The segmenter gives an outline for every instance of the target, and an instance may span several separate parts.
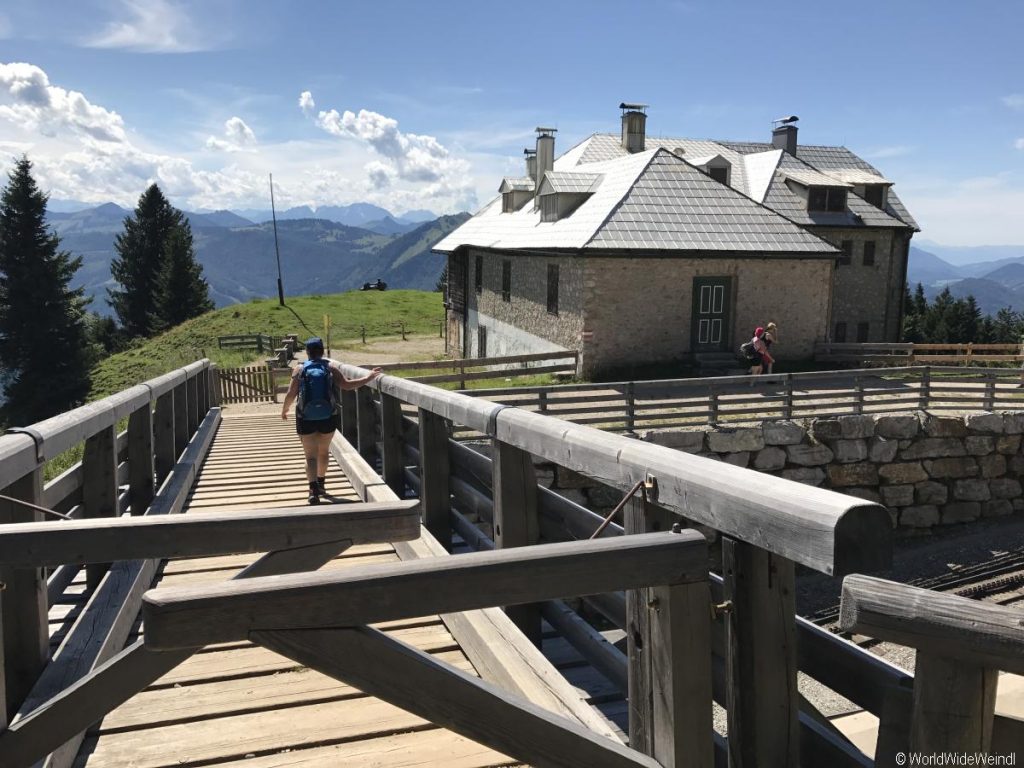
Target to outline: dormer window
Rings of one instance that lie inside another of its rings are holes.
[[[721,166],[717,167],[709,167],[707,172],[710,177],[723,184],[728,185],[729,183],[729,173],[730,169],[726,166]]]
[[[864,200],[870,204],[880,209],[884,208],[886,203],[888,185],[882,184],[871,184],[864,187],[863,196]]]
[[[569,216],[591,196],[601,183],[604,175],[572,172],[557,172],[547,171],[538,187],[537,206],[541,211],[541,222],[556,222]]]
[[[841,187],[810,186],[808,192],[808,212],[842,212],[846,211],[847,195],[847,188]]]
[[[511,213],[519,210],[533,197],[535,185],[531,177],[523,178],[505,178],[499,188],[502,198],[502,213]]]
[[[709,176],[720,183],[729,186],[731,174],[731,163],[726,159],[720,155],[687,158],[687,162],[697,167]]]

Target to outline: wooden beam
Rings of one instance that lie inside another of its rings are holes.
[[[263,511],[244,511],[185,516],[126,517],[96,520],[49,521],[0,527],[0,561],[21,566],[50,566],[68,563],[86,563],[149,558],[198,557],[266,551],[307,546],[326,540],[352,539],[361,543],[378,543],[412,539],[419,535],[418,501],[355,504],[311,509],[307,506]]]
[[[998,670],[958,658],[942,656],[919,649],[916,657],[910,751],[931,754],[947,752],[986,753],[991,751],[993,723],[997,688]]]
[[[356,396],[357,434],[358,450],[364,459],[371,460],[376,456],[376,415],[372,389],[368,387],[361,387],[355,391]]]
[[[154,465],[157,488],[161,485],[173,469],[177,455],[175,441],[174,392],[167,392],[156,399],[153,421]]]
[[[492,486],[494,490],[493,520],[495,546],[499,549],[530,546],[539,543],[539,530],[536,476],[531,455],[510,445],[492,440]],[[527,638],[540,648],[541,642],[541,622],[539,604],[506,606],[506,612]]]
[[[356,390],[342,390],[341,395],[341,432],[344,438],[354,446],[358,445],[358,413]]]
[[[1021,615],[1019,610],[866,576],[853,575],[843,581],[840,620],[841,629],[916,648],[930,654],[958,659],[965,663],[1024,674],[1024,644],[1022,640]]]
[[[405,497],[405,489],[402,432],[402,418],[401,401],[389,395],[380,394],[381,416],[382,453],[381,460],[384,480],[400,499]]]
[[[83,502],[86,518],[112,518],[118,515],[117,455],[115,425],[110,425],[86,440],[82,462],[83,470]],[[87,569],[87,588],[91,591],[96,588],[109,567],[110,561],[94,561]]]
[[[0,581],[6,586],[0,594],[0,703],[3,707],[0,717],[0,721],[7,722],[30,691],[49,659],[49,638],[47,594],[45,573],[40,568],[24,569],[16,568],[0,559]],[[3,490],[4,495],[37,505],[41,504],[43,469],[39,467]],[[0,500],[0,529],[19,524],[35,525],[43,518],[42,513],[11,502]]]
[[[186,386],[187,409],[188,417],[187,421],[188,433],[190,436],[194,433],[200,422],[199,392],[198,373],[188,378]]]
[[[747,543],[724,538],[722,543],[725,596],[733,605],[727,616],[728,648],[728,685],[727,700],[730,767],[751,768],[761,765],[795,768],[799,767],[799,703],[797,684],[795,625],[795,570],[792,562]]]
[[[136,516],[144,514],[155,494],[154,444],[153,429],[153,415],[151,403],[147,402],[143,407],[133,412],[129,418],[128,431],[129,494],[131,514]]]
[[[156,589],[146,595],[144,610],[148,646],[158,649],[177,648],[245,638],[249,632],[264,627],[360,625],[411,617],[588,594],[638,586],[694,582],[706,578],[706,539],[694,530],[677,534],[652,534],[621,539],[566,543],[462,555],[452,560],[427,560],[352,567],[339,574],[313,574],[200,587]]]
[[[188,406],[186,389],[187,385],[184,381],[173,388],[173,400],[175,457],[180,456],[189,441],[190,431],[188,427]]]
[[[419,409],[419,448],[421,480],[420,493],[424,525],[445,549],[451,548],[450,488],[449,424],[444,418],[424,409]]]
[[[613,740],[594,733],[567,718],[561,717],[477,678],[433,659],[430,655],[395,640],[378,630],[365,627],[350,629],[314,629],[259,631],[252,634],[253,641],[318,671],[345,682],[480,743],[538,768],[620,768],[631,767],[660,768],[659,763]]]
[[[57,750],[51,757],[48,768],[63,768],[75,758],[83,732],[111,711],[166,674],[193,655],[195,649],[166,652],[148,650],[140,639],[31,711],[27,711],[5,732],[0,732],[0,768],[22,768]],[[268,553],[233,578],[240,579],[317,569],[352,545],[352,541],[342,540]]]

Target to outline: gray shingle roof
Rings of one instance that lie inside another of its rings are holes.
[[[538,195],[556,193],[585,194],[595,191],[602,178],[602,174],[576,172],[552,171],[545,174]]]
[[[535,184],[532,178],[528,177],[518,177],[516,178],[506,177],[499,188],[499,192],[524,191],[533,192]]]

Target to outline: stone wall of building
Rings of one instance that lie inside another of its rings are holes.
[[[773,421],[752,427],[655,430],[639,435],[643,440],[881,503],[889,508],[895,526],[908,532],[1024,511],[1024,453],[1021,449],[1024,430],[1024,413],[976,413],[964,416],[940,416],[925,412],[903,415],[868,415],[795,421]]]
[[[584,279],[585,328],[591,334],[583,344],[581,365],[585,376],[623,365],[682,360],[690,351],[694,277],[732,277],[732,323],[727,350],[737,350],[755,328],[774,320],[780,329],[778,342],[771,352],[779,359],[802,359],[812,356],[814,342],[827,338],[833,262],[822,259],[776,259],[602,258],[587,257]]]
[[[469,357],[477,357],[479,326],[487,327],[487,356],[499,356],[579,348],[583,321],[583,270],[580,258],[494,254],[483,250],[469,249],[467,256],[468,281],[466,350]],[[559,266],[559,287],[558,314],[548,313],[547,294],[548,267],[551,263]],[[507,260],[511,265],[511,301],[504,301],[502,291],[502,264]],[[478,254],[482,258],[483,274],[480,294],[474,290]]]
[[[908,240],[905,231],[890,228],[846,229],[811,227],[812,232],[839,248],[844,240],[853,243],[850,264],[836,264],[832,296],[832,317],[829,329],[830,339],[835,340],[836,322],[846,322],[846,342],[858,342],[858,324],[868,322],[867,342],[899,341],[900,302],[902,302]],[[875,242],[874,265],[864,265],[864,249],[867,242]]]

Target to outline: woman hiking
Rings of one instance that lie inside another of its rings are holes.
[[[324,357],[324,346],[321,338],[313,337],[306,342],[307,362],[295,368],[280,416],[286,421],[292,402],[299,398],[296,410],[296,430],[301,440],[305,457],[306,474],[309,485],[308,503],[312,505],[319,504],[321,495],[326,495],[325,483],[329,457],[329,448],[332,437],[340,425],[334,391],[335,386],[342,390],[356,389],[372,381],[381,375],[381,368],[375,368],[366,377],[359,379],[346,379],[337,363]]]

